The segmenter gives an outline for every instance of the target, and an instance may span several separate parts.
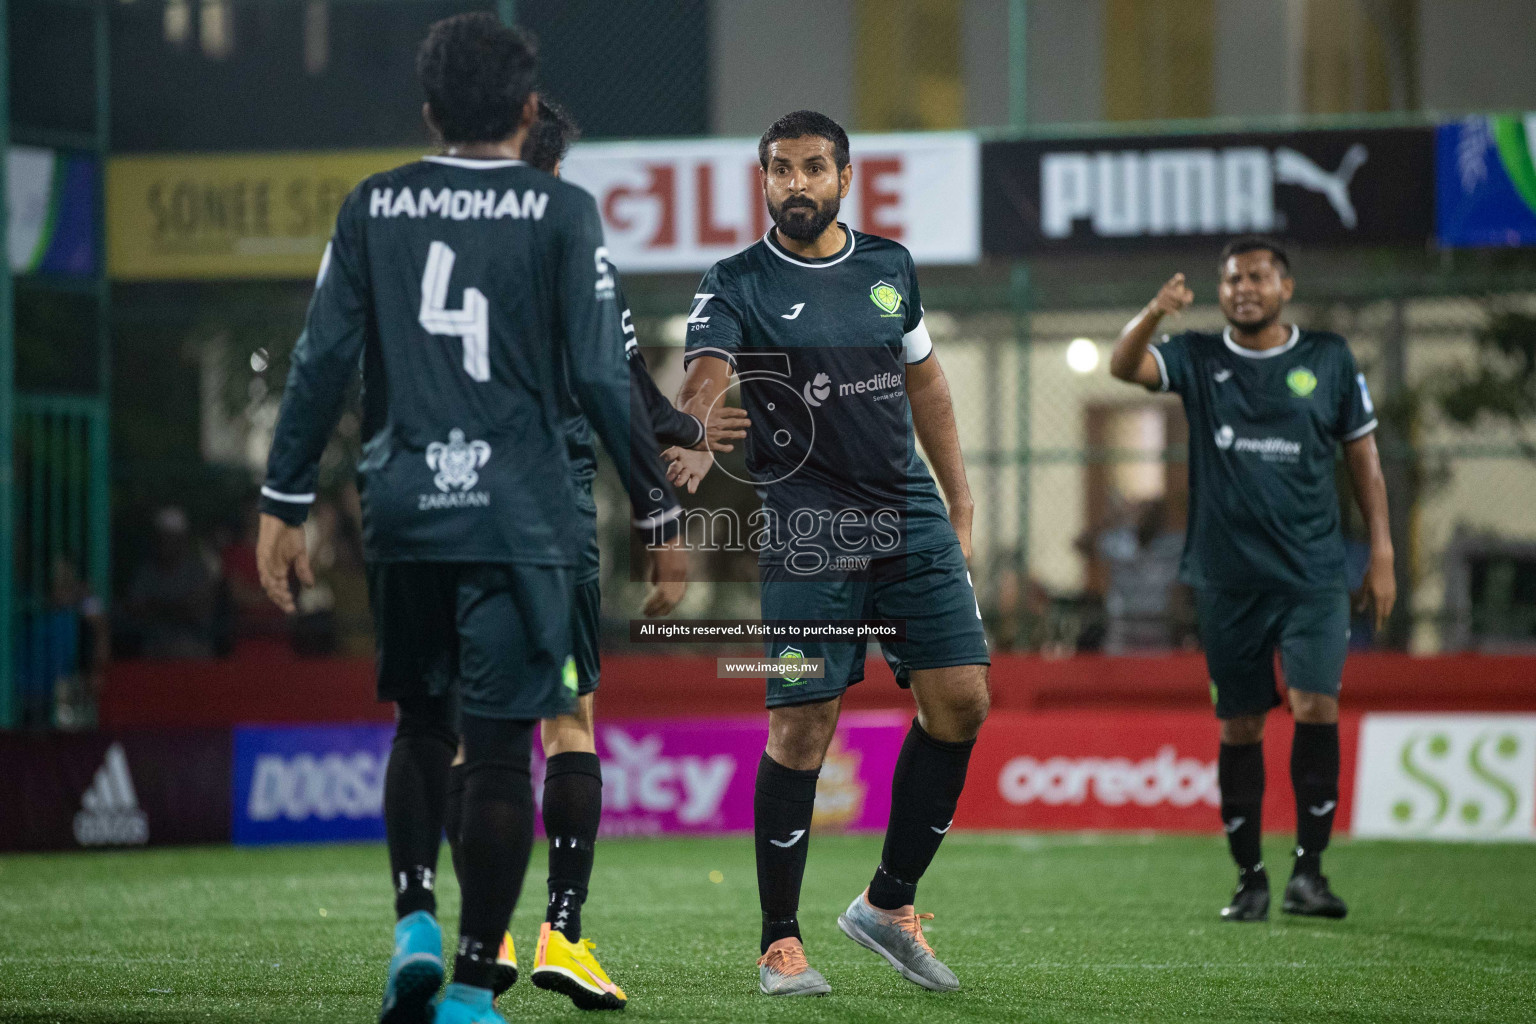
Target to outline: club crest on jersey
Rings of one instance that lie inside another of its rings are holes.
[[[1289,372],[1286,377],[1286,382],[1290,390],[1298,397],[1305,398],[1310,396],[1318,384],[1318,380],[1314,373],[1305,367],[1296,367]]]
[[[870,297],[872,301],[883,313],[887,317],[897,316],[903,300],[901,295],[895,287],[883,281],[879,281],[870,288]]]
[[[446,493],[455,488],[465,491],[471,490],[479,482],[478,469],[484,466],[491,454],[491,447],[482,440],[466,441],[464,431],[455,427],[450,432],[448,443],[433,442],[427,446],[425,456],[428,467],[436,472],[433,482],[440,491]]]

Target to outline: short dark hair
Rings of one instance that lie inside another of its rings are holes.
[[[541,98],[538,105],[538,116],[530,127],[522,148],[522,160],[531,166],[546,173],[553,173],[571,146],[580,137],[580,129],[568,112],[558,104]]]
[[[760,165],[767,169],[769,145],[776,141],[807,137],[823,137],[832,144],[834,161],[839,172],[847,166],[850,158],[848,133],[835,121],[822,113],[808,110],[799,110],[784,115],[771,124],[761,137],[758,146]]]
[[[1270,255],[1272,260],[1281,270],[1283,277],[1290,277],[1290,264],[1287,252],[1280,242],[1272,237],[1259,235],[1245,235],[1230,240],[1223,248],[1219,258],[1218,267],[1223,270],[1228,260],[1232,257],[1252,252],[1267,251]]]
[[[532,38],[517,28],[505,26],[491,13],[479,12],[453,16],[433,23],[417,54],[417,70],[432,116],[446,143],[496,142],[515,134],[520,124],[523,108],[534,89],[537,66],[536,50]]]

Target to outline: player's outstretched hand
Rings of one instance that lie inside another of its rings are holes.
[[[668,461],[667,478],[675,486],[685,486],[690,494],[696,493],[698,486],[714,463],[714,458],[711,452],[673,447],[665,450],[662,455]]]
[[[750,423],[750,419],[745,409],[716,403],[710,411],[706,428],[706,440],[700,444],[712,451],[730,452],[734,450],[734,446],[726,442],[745,439]]]
[[[290,573],[295,573],[304,587],[314,587],[314,579],[308,558],[303,526],[291,526],[273,515],[261,513],[256,555],[261,583],[267,594],[281,610],[291,614],[297,610],[290,582]]]
[[[1356,612],[1364,612],[1368,609],[1374,609],[1375,630],[1378,634],[1384,629],[1395,603],[1396,595],[1396,584],[1392,558],[1390,554],[1373,556],[1360,591],[1356,595],[1354,604]]]
[[[686,593],[688,564],[687,552],[683,545],[683,537],[679,535],[661,547],[650,549],[650,588],[643,606],[643,614],[648,617],[659,617],[670,613],[681,601]]]
[[[1187,287],[1184,273],[1177,273],[1164,284],[1150,304],[1152,309],[1163,315],[1178,315],[1183,309],[1194,301],[1193,291]]]

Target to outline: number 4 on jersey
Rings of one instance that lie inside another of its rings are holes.
[[[463,368],[474,381],[483,382],[490,380],[489,355],[489,307],[485,295],[475,287],[465,287],[463,306],[459,309],[446,309],[447,293],[456,257],[452,248],[440,241],[432,241],[422,282],[422,293],[419,322],[431,334],[462,337],[463,343]]]

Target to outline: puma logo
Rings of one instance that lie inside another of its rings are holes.
[[[786,849],[795,845],[805,834],[805,830],[794,830],[787,841],[769,840],[771,844],[777,847]]]
[[[1324,195],[1339,217],[1343,226],[1352,229],[1358,226],[1358,217],[1348,191],[1354,175],[1367,160],[1369,152],[1363,143],[1355,143],[1345,153],[1337,170],[1331,173],[1324,170],[1306,156],[1290,148],[1280,147],[1274,151],[1274,175],[1277,183],[1296,185]]]

